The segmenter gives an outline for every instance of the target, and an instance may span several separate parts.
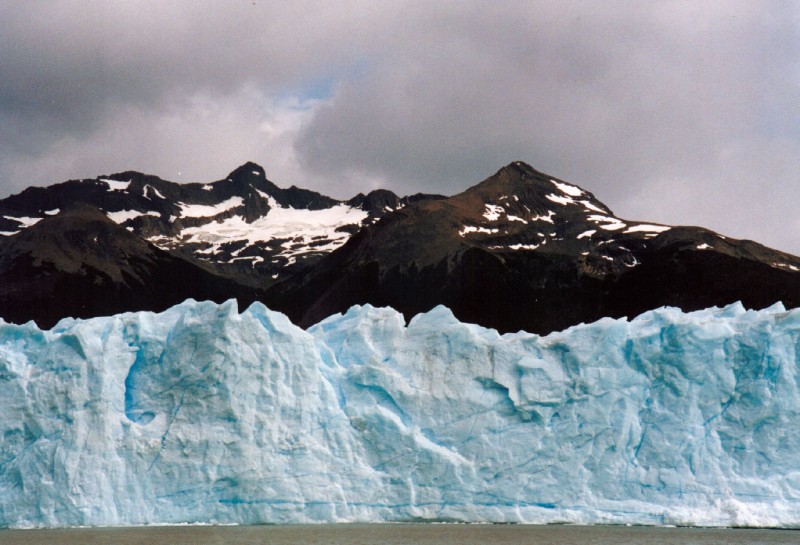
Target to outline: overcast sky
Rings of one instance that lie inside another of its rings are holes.
[[[0,197],[37,185],[128,170],[143,171],[169,180],[206,182],[219,179],[247,160],[258,162],[278,186],[299,185],[342,199],[382,186],[404,195],[420,191],[456,194],[517,159],[591,191],[622,218],[706,226],[731,237],[752,239],[800,255],[800,2],[792,0],[660,1],[395,2],[241,1],[68,2],[32,1],[0,3]]]

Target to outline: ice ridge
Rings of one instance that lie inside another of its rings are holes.
[[[187,301],[160,314],[141,312],[87,320],[64,320],[51,330],[0,323],[0,527],[41,527],[193,523],[265,523],[363,521],[452,521],[613,523],[800,527],[800,444],[798,370],[800,355],[800,311],[776,307],[748,312],[739,304],[690,313],[664,307],[630,320],[605,319],[544,337],[523,333],[504,335],[456,320],[449,310],[441,306],[406,323],[393,309],[354,307],[305,331],[257,303],[240,314],[234,302],[218,304]]]

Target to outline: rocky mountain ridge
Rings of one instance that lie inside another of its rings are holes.
[[[301,325],[308,326],[357,303],[390,306],[404,313],[407,319],[438,304],[448,305],[459,319],[506,331],[524,330],[543,334],[604,317],[633,316],[664,305],[693,310],[740,301],[750,308],[764,308],[780,300],[789,307],[800,306],[800,258],[748,241],[734,240],[700,227],[674,227],[617,218],[608,207],[582,188],[539,172],[523,162],[514,162],[481,183],[448,199],[424,202],[397,211],[375,225],[365,227],[342,248],[326,257],[308,275],[296,276],[268,291],[270,303]]]
[[[591,193],[571,183],[549,176],[518,160],[456,196],[417,195],[403,198],[383,189],[342,202],[295,186],[283,190],[267,179],[263,168],[251,162],[236,169],[226,179],[208,184],[177,184],[133,171],[28,190],[0,201],[0,316],[8,320],[35,319],[44,326],[61,317],[162,308],[161,302],[183,297],[263,301],[305,327],[355,304],[393,306],[409,318],[440,304],[448,305],[459,319],[506,331],[524,330],[545,333],[606,316],[633,316],[665,304],[691,310],[741,301],[747,306],[760,309],[781,300],[787,307],[800,306],[800,258],[748,241],[734,240],[700,227],[678,227],[621,219]],[[105,244],[88,244],[100,226]],[[73,234],[53,241],[53,231]],[[36,307],[25,303],[36,293]],[[54,289],[51,275],[62,287]]]
[[[162,311],[189,298],[221,302],[233,297],[245,304],[264,297],[260,290],[214,272],[196,263],[157,247],[117,224],[96,208],[85,204],[79,204],[51,217],[45,218],[15,235],[0,238],[0,315],[4,320],[20,323],[34,319],[41,327],[51,327],[63,317],[89,317],[114,314],[131,310]]]
[[[398,196],[390,191],[377,190],[366,195],[360,194],[347,201],[339,201],[316,192],[292,186],[287,189],[281,188],[267,179],[264,169],[255,163],[246,163],[233,171],[225,179],[210,183],[173,183],[154,176],[130,171],[90,179],[74,180],[47,187],[32,187],[0,201],[0,235],[11,236],[44,219],[79,204],[94,206],[127,230],[159,247],[205,263],[221,274],[256,277],[252,284],[269,283],[314,263],[319,257],[337,248],[364,225],[375,222],[389,212],[414,201],[441,198],[435,195]]]

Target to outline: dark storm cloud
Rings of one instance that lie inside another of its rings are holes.
[[[143,117],[157,120],[190,111],[197,96],[228,102],[236,95],[253,88],[269,95],[291,95],[294,89],[315,83],[322,74],[347,68],[349,43],[334,40],[347,20],[335,14],[320,20],[312,16],[315,7],[299,1],[280,8],[258,6],[248,2],[134,2],[116,3],[84,1],[7,3],[1,8],[0,59],[0,143],[2,147],[0,167],[12,168],[18,154],[33,158],[46,156],[52,145],[77,140],[104,144],[113,133],[129,132],[128,142],[131,148],[161,136],[130,133],[130,126]],[[17,189],[30,181],[4,180],[4,188]],[[132,167],[122,148],[116,162]],[[165,143],[179,135],[163,135]],[[165,157],[166,171],[174,170]],[[253,131],[251,126],[241,126],[242,131]],[[75,158],[63,157],[67,164]]]
[[[444,178],[473,171],[475,164],[494,164],[518,153],[545,168],[591,180],[622,171],[637,178],[662,167],[668,159],[702,163],[695,150],[710,147],[755,126],[764,89],[781,88],[782,63],[767,63],[774,45],[797,37],[789,25],[749,11],[657,8],[571,9],[561,2],[557,10],[537,8],[501,10],[464,19],[453,13],[442,13],[412,34],[402,31],[368,81],[349,81],[310,123],[299,143],[305,161],[326,170],[336,167],[406,178],[425,184],[433,164]],[[461,168],[454,159],[465,160]]]
[[[738,1],[722,3],[672,2],[463,2],[447,6],[418,2],[323,3],[207,2],[31,2],[0,6],[0,178],[3,195],[30,185],[127,169],[145,170],[173,180],[206,181],[219,178],[247,159],[261,162],[276,183],[302,185],[343,198],[381,185],[404,194],[417,191],[458,192],[517,158],[590,189],[623,217],[705,225],[732,236],[752,238],[800,254],[800,220],[793,206],[800,198],[800,107],[797,102],[800,79],[800,21],[796,2]]]
[[[514,158],[526,159],[540,169],[583,185],[608,202],[621,216],[706,225],[735,236],[758,238],[797,252],[797,214],[794,207],[800,186],[797,133],[787,135],[798,122],[798,9],[789,3],[732,2],[709,5],[688,2],[631,3],[593,3],[591,8],[564,3],[518,9],[497,7],[490,13],[433,13],[419,31],[399,37],[369,80],[347,82],[307,125],[298,144],[304,163],[322,172],[337,172],[356,181],[363,175],[402,182],[421,190],[433,181],[452,192]]]

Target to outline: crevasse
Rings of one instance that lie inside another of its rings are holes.
[[[607,319],[543,337],[524,333],[505,335],[458,321],[441,306],[406,323],[395,310],[356,306],[305,331],[258,303],[240,314],[233,301],[220,305],[188,301],[160,314],[141,312],[83,321],[64,320],[51,330],[0,323],[0,526],[23,527],[159,524],[441,520],[456,521],[620,523],[700,525],[800,526],[800,441],[798,375],[800,352],[800,309],[788,312],[779,305],[757,312],[736,305],[686,314],[666,307],[628,321]]]

